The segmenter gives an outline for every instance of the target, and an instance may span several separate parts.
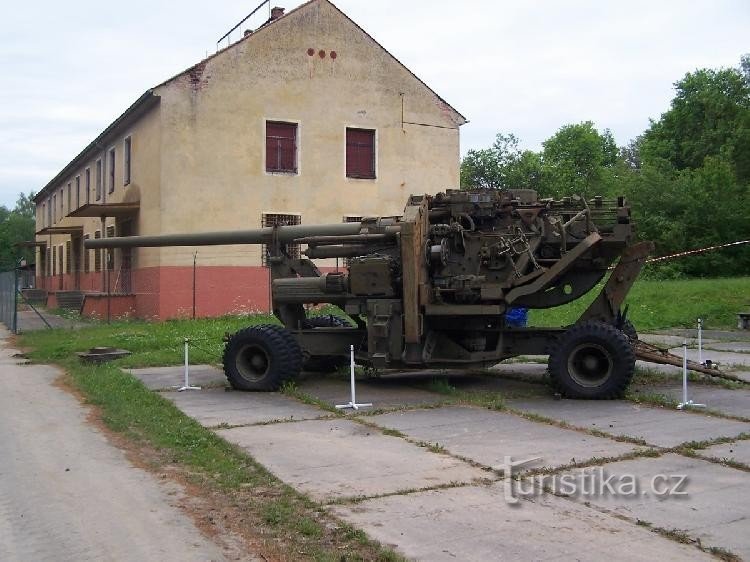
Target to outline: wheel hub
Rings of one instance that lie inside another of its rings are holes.
[[[257,381],[263,378],[267,374],[270,363],[269,357],[266,351],[261,347],[257,345],[246,345],[237,353],[236,366],[238,371],[242,377],[249,381]]]
[[[588,343],[577,346],[569,356],[568,365],[568,371],[571,377],[581,386],[592,387],[598,386],[608,379],[612,372],[614,362],[612,357],[608,350],[597,344]]]

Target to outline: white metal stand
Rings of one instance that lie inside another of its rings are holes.
[[[355,373],[354,350],[354,346],[350,345],[350,377],[351,395],[351,399],[349,403],[344,405],[335,405],[336,409],[350,409],[357,410],[361,407],[367,407],[372,406],[372,403],[362,403],[358,404],[356,401],[355,386]]]
[[[678,403],[677,409],[681,410],[685,409],[689,407],[706,407],[706,404],[701,404],[695,403],[691,400],[688,400],[687,379],[687,340],[684,340],[683,345],[683,400],[679,405]]]
[[[185,337],[184,342],[184,385],[178,389],[178,392],[189,390],[201,390],[201,387],[195,386],[190,386],[189,381],[189,339]]]

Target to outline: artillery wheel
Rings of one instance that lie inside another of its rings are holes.
[[[597,321],[587,321],[571,326],[553,345],[550,353],[548,366],[552,385],[560,393],[569,398],[598,399],[612,399],[621,397],[633,377],[635,364],[635,356],[631,342],[626,334],[612,325]]]
[[[340,356],[311,356],[303,351],[303,361],[302,370],[307,372],[316,373],[327,373],[335,371],[340,367],[348,364],[348,360]],[[314,328],[347,327],[352,327],[348,321],[338,316],[332,315],[326,316],[316,316],[307,318],[303,323],[303,327],[307,329]]]
[[[279,389],[284,382],[297,376],[301,370],[302,360],[302,351],[297,341],[291,333],[283,327],[274,325],[260,325],[243,329],[232,335],[225,345],[223,357],[224,372],[232,387],[237,390],[262,391],[273,391]]]

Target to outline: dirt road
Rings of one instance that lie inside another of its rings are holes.
[[[128,561],[189,561],[226,560],[221,548],[201,535],[190,518],[174,505],[180,499],[181,491],[177,485],[160,482],[150,473],[132,466],[121,451],[107,442],[106,438],[85,420],[86,411],[74,397],[53,385],[60,372],[52,367],[20,364],[6,340],[8,333],[0,324],[0,560],[5,562],[105,560]]]

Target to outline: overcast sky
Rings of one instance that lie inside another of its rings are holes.
[[[515,133],[525,148],[536,149],[563,124],[592,120],[599,129],[610,128],[619,144],[625,144],[668,108],[674,82],[695,68],[737,66],[741,55],[750,51],[750,0],[639,0],[621,1],[591,0],[540,1],[466,0],[338,0],[333,2],[471,121],[461,129],[462,150],[489,147],[498,131]],[[14,3],[5,9],[0,27],[0,205],[13,206],[19,192],[39,191],[54,175],[144,91],[215,51],[216,40],[261,2],[232,0],[164,2],[157,0],[129,0],[125,3],[38,0]],[[299,0],[279,0],[273,4],[290,9],[299,5]],[[268,14],[266,7],[263,15],[247,23],[256,28]]]

